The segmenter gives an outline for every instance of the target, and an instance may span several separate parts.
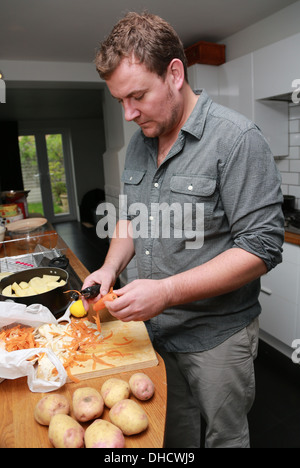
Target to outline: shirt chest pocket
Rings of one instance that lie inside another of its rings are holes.
[[[216,179],[204,176],[197,176],[175,175],[171,177],[170,188],[170,204],[179,203],[184,211],[190,213],[194,216],[196,212],[196,204],[202,205],[203,208],[202,213],[203,211],[205,231],[209,229],[211,225],[212,217],[217,201],[218,196],[216,188],[217,188],[217,184]],[[194,221],[193,223],[193,229],[194,227]]]
[[[140,202],[144,185],[143,182],[146,171],[141,171],[128,169],[124,169],[121,180],[124,184],[124,194],[127,195],[127,204],[129,205],[133,203]]]

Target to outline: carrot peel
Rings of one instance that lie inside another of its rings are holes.
[[[96,319],[95,320],[97,326],[97,330],[98,330],[100,334],[101,332],[101,324],[99,315],[99,311],[97,311],[96,314],[96,316],[92,318]]]

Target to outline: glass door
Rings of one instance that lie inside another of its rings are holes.
[[[42,200],[42,195],[40,183],[36,145],[35,136],[33,135],[26,135],[22,136],[19,136],[19,146],[23,181],[25,190],[31,191],[28,198],[28,208],[29,214],[37,213],[44,216],[44,210]]]
[[[41,130],[23,134],[19,136],[19,143],[24,189],[30,191],[28,198],[28,208],[30,214],[34,213],[44,216],[51,222],[56,222],[67,221],[76,219],[76,206],[73,179],[74,181],[68,134],[66,131],[42,131]]]

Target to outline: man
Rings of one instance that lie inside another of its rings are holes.
[[[101,46],[96,58],[96,67],[113,95],[123,106],[126,120],[135,122],[140,127],[129,144],[123,176],[124,190],[127,197],[128,213],[119,222],[104,265],[86,279],[84,286],[101,283],[101,295],[105,294],[132,258],[136,257],[139,278],[116,291],[120,297],[107,305],[111,315],[123,321],[144,320],[155,347],[165,360],[168,379],[168,409],[166,433],[166,447],[200,447],[200,414],[206,420],[206,447],[250,447],[247,414],[253,402],[255,389],[253,363],[257,351],[260,277],[281,262],[283,235],[282,198],[279,176],[270,150],[258,128],[244,117],[213,102],[205,91],[193,92],[188,83],[186,61],[181,41],[171,26],[159,17],[149,14],[128,13],[113,29]],[[138,213],[132,211],[133,203],[140,203],[148,208],[148,235],[130,235],[130,230]],[[166,235],[161,220],[168,214],[170,235]],[[129,234],[124,237],[124,225]]]

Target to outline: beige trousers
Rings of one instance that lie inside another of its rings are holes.
[[[254,360],[257,354],[259,325],[256,318],[249,326],[243,329],[215,348],[208,351],[196,353],[168,353],[160,349],[157,349],[165,361],[167,372],[168,396],[165,448],[196,448],[200,447],[201,414],[206,422],[205,447],[210,448],[246,448],[250,447],[247,415],[254,401],[255,391]]]

